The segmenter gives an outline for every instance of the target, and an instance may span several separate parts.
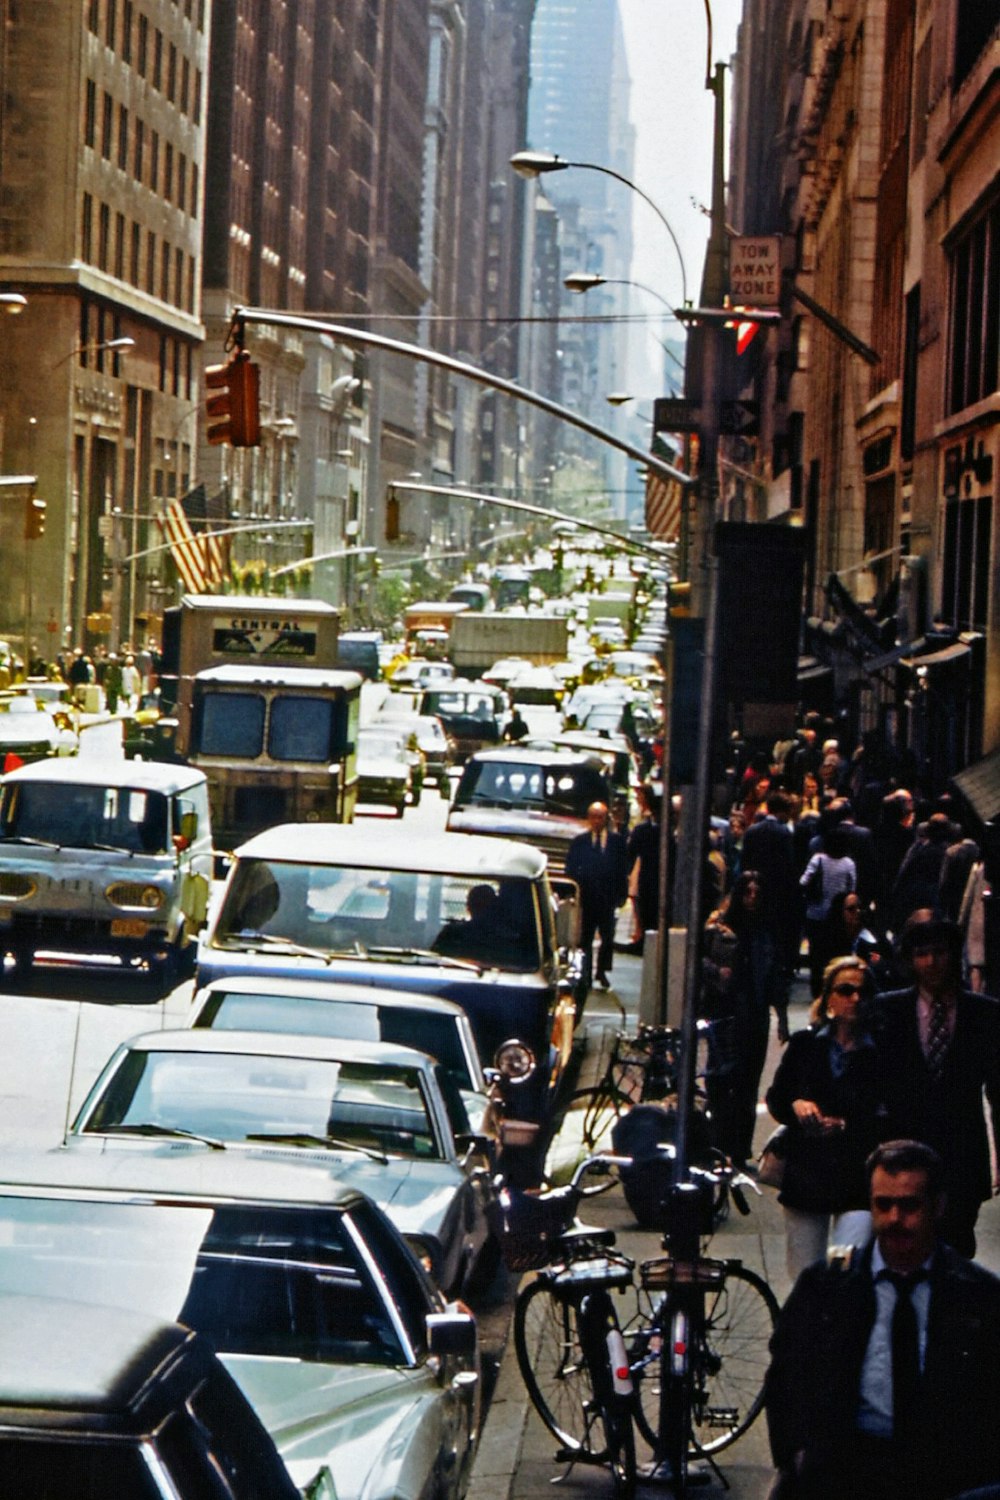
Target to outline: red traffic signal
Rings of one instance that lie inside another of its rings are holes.
[[[40,539],[44,534],[46,514],[46,501],[36,497],[31,497],[26,500],[24,523],[24,536],[26,540]]]
[[[208,367],[205,372],[206,387],[219,393],[207,398],[206,410],[209,421],[206,438],[210,444],[228,444],[234,447],[259,446],[261,438],[259,400],[260,394],[260,370],[245,351],[238,351],[226,364]]]

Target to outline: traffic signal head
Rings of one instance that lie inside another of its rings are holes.
[[[46,501],[36,497],[29,497],[26,502],[24,524],[24,535],[26,540],[40,539],[44,534],[46,514]]]
[[[259,367],[245,351],[237,351],[226,364],[208,367],[205,372],[205,383],[207,388],[218,393],[207,398],[206,409],[209,422],[207,437],[210,444],[228,444],[234,447],[259,446],[261,438],[259,405],[260,383]]]

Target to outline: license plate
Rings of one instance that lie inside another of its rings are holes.
[[[123,918],[112,920],[110,931],[112,937],[121,938],[144,938],[148,933],[148,923],[139,919]]]

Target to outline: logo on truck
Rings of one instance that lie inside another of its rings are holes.
[[[216,654],[231,656],[276,656],[302,659],[316,657],[317,639],[315,630],[304,630],[295,620],[256,619],[251,617],[219,618],[213,621],[212,649]]]

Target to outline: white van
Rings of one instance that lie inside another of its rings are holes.
[[[189,767],[155,763],[74,758],[39,762],[14,771],[0,779],[0,951],[15,958],[15,975],[24,976],[40,954],[75,955],[123,968],[143,966],[165,983],[180,977],[183,963],[195,956],[194,943],[206,916],[214,858],[205,774]]]

